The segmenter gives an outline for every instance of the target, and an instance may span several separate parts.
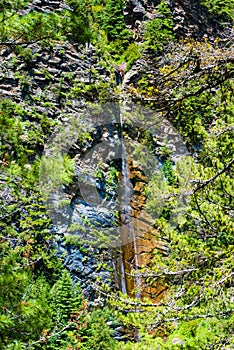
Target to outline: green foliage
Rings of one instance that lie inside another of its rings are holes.
[[[125,26],[124,21],[123,11],[124,9],[124,1],[122,0],[115,1],[111,0],[107,0],[106,6],[105,9],[104,18],[103,29],[105,29],[109,41],[114,41],[118,39],[125,39],[126,33],[128,33]]]
[[[130,69],[134,62],[141,57],[141,54],[139,46],[135,43],[131,43],[127,48],[125,52],[123,53],[121,57],[118,61],[120,62],[118,63],[125,62],[126,62],[127,66],[127,70]]]
[[[33,59],[33,54],[31,49],[29,48],[23,48],[20,50],[19,57],[21,58],[25,61],[24,62],[28,63],[30,65],[32,63]]]
[[[79,81],[75,81],[75,85],[74,86],[70,91],[70,96],[75,98],[80,97],[90,102],[99,101],[108,101],[110,97],[110,84],[106,82],[102,81],[96,82],[95,83],[91,82],[89,84],[81,82],[78,80]]]
[[[146,207],[155,219],[154,226],[166,243],[167,258],[154,249],[151,256],[151,265],[143,270],[148,276],[145,282],[150,285],[156,282],[168,288],[164,300],[157,305],[143,300],[135,300],[113,292],[113,309],[89,309],[79,286],[74,284],[69,273],[63,269],[56,253],[51,222],[44,204],[45,199],[39,192],[39,172],[52,190],[72,182],[74,171],[74,160],[55,149],[53,156],[40,159],[44,144],[52,132],[55,123],[45,114],[36,113],[29,99],[24,101],[28,108],[8,100],[1,100],[0,127],[1,146],[0,151],[0,241],[1,245],[0,286],[0,347],[4,349],[46,349],[51,350],[90,349],[224,349],[233,348],[234,339],[233,320],[233,201],[234,179],[233,168],[233,80],[233,66],[228,52],[206,42],[182,41],[157,61],[157,68],[151,66],[136,84],[135,92],[150,100],[159,115],[170,119],[179,134],[186,143],[194,159],[183,158],[174,165],[170,158],[170,151],[166,143],[158,148],[163,163],[160,174],[155,172],[146,190],[148,199]],[[67,0],[68,8],[60,13],[44,13],[32,11],[22,16],[17,11],[28,5],[23,1],[6,1],[1,9],[0,19],[2,25],[0,31],[1,41],[26,41],[45,40],[52,46],[52,40],[63,40],[68,39],[74,43],[96,42],[101,52],[106,52],[102,65],[109,65],[113,55],[116,62],[126,61],[128,69],[141,54],[139,46],[132,42],[132,36],[126,28],[123,13],[124,1],[95,1]],[[159,53],[167,43],[174,39],[172,15],[166,1],[161,1],[157,9],[158,17],[146,23],[145,46]],[[86,84],[77,79],[66,97],[87,100],[110,100],[110,82],[103,82]],[[69,232],[84,231],[87,226],[97,239],[88,245],[99,244],[100,249],[113,239],[111,229],[104,232],[92,226],[85,217],[82,226],[74,224],[69,227]],[[134,335],[140,342],[114,342],[108,320],[113,323],[116,317],[126,326],[129,340]],[[16,45],[10,64],[15,68],[21,61],[30,69],[34,59],[33,50]],[[74,124],[74,137],[80,148],[92,142],[91,129],[80,121]],[[203,2],[213,14],[226,14],[233,19],[233,6],[231,1],[218,1]],[[105,183],[107,191],[115,190],[119,177],[118,171],[112,165],[106,173],[99,171],[96,177]],[[155,139],[147,130],[139,136],[138,159],[146,160],[144,145],[153,150]],[[16,69],[15,78],[23,91],[28,92],[33,84],[31,75]],[[74,244],[85,254],[87,247],[77,236],[69,235],[66,242]],[[43,67],[38,73],[53,83],[56,78]],[[70,141],[64,131],[59,141],[66,148]],[[65,78],[59,81],[58,96],[62,95]],[[70,201],[61,201],[58,205],[65,209]],[[44,108],[54,107],[52,103],[45,101]],[[74,76],[69,71],[66,77],[73,81]],[[94,77],[99,73],[91,68]]]
[[[124,21],[124,17],[123,13],[124,7],[124,0],[107,0],[107,2],[104,11],[103,19],[103,23],[102,27],[106,33],[109,43],[109,51],[112,53],[117,53],[115,54],[120,55],[125,51],[129,44],[129,40],[130,40],[132,36],[130,31],[126,27]]]
[[[73,313],[76,313],[82,301],[81,296],[81,291],[79,285],[75,286],[72,281],[69,273],[65,270],[62,275],[60,279],[56,282],[51,290],[52,299],[52,303],[54,311],[53,317],[58,323],[66,321],[70,318]]]
[[[75,168],[74,160],[68,156],[64,156],[64,157],[60,154],[54,154],[54,156],[48,157],[43,156],[41,160],[40,173],[41,179],[44,183],[43,190],[44,188],[44,195],[47,197],[52,192],[58,188],[60,188],[63,184],[67,185],[71,182],[74,175],[74,166]]]
[[[234,17],[234,8],[233,1],[231,0],[214,0],[208,1],[204,0],[200,0],[202,4],[206,6],[211,14],[216,15],[226,15],[233,23]]]
[[[18,342],[19,344],[38,339],[44,327],[48,327],[51,323],[51,310],[48,299],[50,286],[56,276],[59,272],[61,267],[55,255],[54,249],[52,247],[52,237],[50,231],[50,221],[46,215],[45,209],[38,194],[31,190],[32,183],[34,186],[37,172],[28,168],[26,174],[18,165],[17,174],[12,171],[11,167],[5,168],[1,174],[0,189],[2,196],[0,203],[1,213],[0,220],[1,238],[1,279],[0,277],[1,333],[2,337],[0,343],[2,348],[14,348],[14,343]]]
[[[136,350],[141,349],[145,350],[152,349],[168,350],[183,349],[190,350],[197,349],[197,350],[201,349],[205,350],[212,347],[216,349],[231,349],[229,346],[225,347],[226,340],[225,338],[225,334],[228,329],[231,325],[230,321],[226,320],[222,321],[216,318],[206,319],[208,320],[198,320],[186,321],[175,327],[175,329],[172,328],[170,336],[163,339],[159,337],[146,336],[145,334],[140,334],[140,342],[135,344],[128,342],[126,344],[120,343],[121,350]]]
[[[81,43],[90,42],[92,35],[92,31],[90,27],[90,20],[91,10],[89,6],[89,2],[85,0],[66,0],[66,4],[67,3],[71,9],[66,12],[64,17],[63,26],[64,31],[69,39],[77,43]]]
[[[171,161],[169,160],[171,159],[168,159],[163,163],[162,170],[170,186],[171,185],[176,184],[176,180],[173,170],[173,166]]]
[[[19,40],[27,42],[43,40],[46,41],[53,40],[61,40],[68,39],[77,43],[82,43],[90,41],[92,34],[90,27],[90,19],[88,5],[85,1],[75,0],[70,0],[66,2],[69,6],[69,9],[65,10],[60,13],[43,13],[36,11],[31,11],[23,16],[18,13],[17,10],[25,6],[25,2],[19,2],[17,6],[12,7],[11,5],[4,7],[4,11],[0,13],[0,20],[2,24],[0,32],[0,37],[3,42],[12,39]]]
[[[114,350],[119,348],[117,342],[111,336],[112,333],[110,328],[107,323],[112,318],[112,314],[106,306],[103,310],[95,310],[91,312],[88,318],[88,330],[87,334],[85,338],[87,340],[84,345],[81,349],[88,350],[107,350],[112,349]]]
[[[27,120],[23,121],[25,117],[30,115],[29,112],[19,105],[12,101],[3,99],[0,103],[0,134],[1,148],[0,159],[7,161],[7,163],[14,165],[13,161],[17,161],[19,165],[29,163],[29,156],[32,160],[32,155],[35,159],[35,153],[44,142],[45,137],[50,133],[50,129],[54,122],[47,117],[43,115],[34,114],[34,123]],[[12,163],[8,162],[12,161]]]
[[[59,15],[50,13],[46,14],[34,11],[33,11],[23,16],[18,15],[20,14],[10,12],[6,14],[2,14],[0,18],[3,22],[2,31],[0,34],[3,42],[10,39],[20,39],[26,42],[41,40],[52,39],[57,39],[62,38],[61,29],[61,19]],[[5,16],[7,18],[4,20]]]
[[[171,14],[170,9],[165,0],[162,0],[157,8],[158,17],[146,23],[145,40],[145,44],[147,48],[158,51],[162,51],[163,46],[174,39],[174,35],[172,30],[174,25],[173,23],[173,19]]]
[[[4,349],[4,345],[9,347],[17,340],[21,342],[27,342],[28,340],[37,339],[44,327],[49,327],[51,320],[51,310],[48,299],[48,292],[49,286],[47,282],[42,278],[35,280],[29,272],[15,267],[10,270],[8,260],[8,272],[2,269],[0,282],[1,288],[0,302],[1,306],[0,325],[2,337],[0,341],[0,346]],[[12,267],[13,267],[13,261],[11,261]]]
[[[205,319],[205,321],[201,320],[194,320],[181,323],[179,327],[175,330],[168,340],[168,345],[164,348],[166,349],[181,348],[181,344],[184,349],[207,349],[212,342],[216,346],[220,343],[225,342],[225,334],[227,330],[230,326],[230,321],[226,320],[221,321],[217,318]],[[177,344],[177,347],[172,344]]]

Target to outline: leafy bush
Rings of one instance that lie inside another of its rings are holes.
[[[91,40],[92,32],[89,25],[90,21],[88,8],[84,1],[76,0],[70,0],[66,2],[69,4],[70,8],[59,13],[43,13],[36,11],[32,11],[22,16],[13,9],[11,8],[0,14],[0,20],[2,23],[0,31],[0,37],[2,41],[8,41],[12,39],[28,42],[32,41],[47,40],[63,40],[68,39],[80,43],[84,43]]]
[[[29,13],[22,16],[16,13],[14,15],[10,12],[6,14],[6,20],[2,15],[0,18],[3,21],[2,30],[0,33],[2,41],[13,39],[29,42],[31,41],[51,39],[56,39],[61,38],[61,20],[59,14],[46,14],[35,11]]]
[[[83,339],[87,339],[82,349],[87,350],[108,350],[112,349],[113,350],[118,349],[118,344],[111,336],[112,332],[109,325],[107,323],[112,317],[111,311],[106,307],[102,310],[96,310],[91,313],[88,318],[88,329],[86,337]]]
[[[126,50],[121,57],[120,63],[122,62],[126,62],[127,64],[127,69],[131,69],[130,68],[135,61],[141,57],[141,53],[139,47],[136,43],[131,43],[127,48]]]

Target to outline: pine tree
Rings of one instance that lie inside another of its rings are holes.
[[[123,10],[124,10],[124,0],[108,0],[105,8],[103,22],[103,28],[106,33],[109,42],[115,42],[117,52],[122,54],[129,44],[129,41],[131,37],[131,33],[127,29],[124,20]]]
[[[69,39],[76,42],[81,43],[89,42],[91,40],[92,32],[90,26],[90,7],[87,0],[66,0],[67,4],[70,6],[71,10],[69,10],[65,19],[64,25],[64,29]]]
[[[54,310],[54,319],[60,322],[67,322],[69,318],[70,318],[72,314],[77,312],[81,304],[82,299],[81,294],[81,290],[79,286],[73,284],[71,277],[68,271],[65,269],[61,277],[53,287],[51,291],[52,297],[52,302]]]

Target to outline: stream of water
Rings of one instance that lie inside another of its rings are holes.
[[[132,273],[135,269],[134,284],[134,289],[136,289],[136,298],[141,299],[141,291],[142,283],[141,278],[139,275],[139,264],[138,257],[137,242],[133,223],[131,213],[131,208],[130,203],[132,194],[131,191],[131,184],[127,160],[127,155],[125,143],[124,139],[123,126],[123,121],[122,112],[120,108],[120,115],[121,137],[121,148],[122,170],[122,174],[123,190],[122,195],[120,199],[121,205],[121,213],[124,218],[124,222],[123,231],[121,234],[125,236],[123,240],[125,242],[132,242],[132,247],[134,255],[134,258],[131,264],[131,271],[127,272]],[[127,293],[126,283],[125,268],[125,264],[122,258],[121,269],[121,278],[122,292]],[[121,249],[124,250],[124,245]]]

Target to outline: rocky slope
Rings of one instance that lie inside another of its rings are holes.
[[[110,101],[121,98],[115,91],[114,69],[107,64],[106,60],[94,46],[78,45],[67,42],[63,43],[54,42],[45,46],[35,43],[23,46],[2,45],[0,61],[0,92],[1,98],[10,99],[23,107],[27,112],[28,120],[38,126],[38,122],[34,115],[43,115],[51,120],[57,120],[60,124],[68,122],[69,118],[80,114],[86,102]],[[111,253],[106,250],[85,246],[80,250],[64,241],[64,235],[68,234],[65,227],[59,227],[56,232],[59,255],[64,257],[64,264],[72,273],[75,280],[81,281],[83,287],[91,297],[93,292],[91,282],[95,282],[100,276],[103,281],[110,281],[113,267]],[[224,30],[218,20],[210,16],[205,8],[191,0],[168,1],[175,25],[173,30],[178,38],[187,37],[202,40],[208,38],[212,43],[218,35],[223,41],[228,40],[228,29]],[[133,218],[137,218],[139,232],[137,240],[139,248],[137,252],[139,266],[148,264],[150,260],[150,255],[155,247],[164,252],[165,248],[161,242],[155,240],[155,233],[152,229],[150,220],[145,220],[143,209],[146,201],[143,192],[145,180],[139,173],[139,166],[129,162],[130,173],[133,195],[131,204],[133,211]],[[75,182],[67,190],[66,198],[70,201],[73,221],[83,226],[83,219],[93,222],[97,230],[101,227],[111,228],[115,220],[113,213],[115,206],[109,211],[101,212],[82,202],[82,198],[77,191],[77,186]],[[143,30],[145,21],[158,17],[156,7],[160,1],[128,0],[125,5],[124,13],[126,25],[134,34],[135,41],[141,43],[143,36]],[[127,95],[132,84],[139,80],[146,71],[150,72],[151,66],[155,65],[155,60],[146,53],[137,61],[126,75],[124,80],[122,97],[129,99]],[[33,0],[28,8],[21,11],[22,15],[36,10],[46,13],[60,11],[68,6],[62,1]],[[180,139],[176,147],[173,129],[169,133],[166,123],[160,130],[160,135],[154,135],[157,139],[156,152],[164,144],[164,140],[170,136],[171,146],[178,148],[181,144]],[[86,151],[102,141],[112,142],[106,126],[95,130],[92,143],[86,145]],[[131,244],[124,248],[123,256],[126,271],[130,274],[132,268],[129,262],[134,260],[135,252]],[[103,192],[103,200],[108,195],[115,201],[115,193],[110,193],[99,184],[99,193]],[[135,286],[133,281],[129,279],[127,283],[127,288],[129,295]],[[115,279],[117,286],[121,289],[121,271]],[[72,152],[85,155],[84,149],[79,149]],[[145,296],[153,292],[145,288]],[[79,167],[77,164],[76,177],[79,178]],[[100,262],[104,262],[109,268],[104,268]],[[142,230],[148,234],[142,238]],[[144,219],[139,219],[140,213]],[[104,166],[108,167],[108,161]]]
[[[178,39],[187,37],[201,40],[208,37],[210,41],[215,40],[215,37],[219,36],[228,38],[229,31],[231,26],[227,28],[227,32],[225,32],[224,27],[221,22],[220,17],[215,17],[210,15],[206,7],[202,6],[198,1],[188,0],[168,0],[167,3],[170,7],[173,18],[174,25],[173,29]],[[148,0],[127,0],[125,6],[124,12],[126,24],[129,28],[133,30],[138,41],[142,41],[143,26],[146,21],[156,18],[160,16],[157,12],[157,7],[160,1],[156,0],[146,1]]]
[[[56,120],[60,124],[68,122],[69,118],[73,117],[81,112],[86,101],[95,101],[99,93],[99,86],[103,94],[108,96],[112,95],[111,79],[109,69],[104,67],[105,63],[100,57],[97,51],[92,47],[86,48],[82,46],[78,47],[69,43],[55,43],[48,47],[43,47],[38,44],[33,44],[19,52],[13,47],[3,47],[1,50],[0,75],[0,89],[1,99],[11,100],[17,103],[24,111],[26,120],[29,120],[36,129],[39,128],[43,118],[48,121]],[[73,274],[75,280],[82,281],[82,284],[91,299],[91,294],[90,281],[95,280],[102,275],[105,280],[110,279],[110,275],[107,270],[103,270],[100,266],[100,260],[108,260],[105,253],[98,254],[98,258],[95,258],[93,249],[88,250],[84,248],[83,253],[76,248],[68,245],[61,239],[63,226],[59,228],[57,234],[58,252],[64,256],[64,264]],[[48,3],[45,4],[44,10],[53,10],[55,6],[59,5],[59,2],[54,2],[48,7]],[[36,151],[41,153],[41,148]],[[103,90],[103,86],[106,86],[106,90]],[[76,216],[76,210],[73,215]],[[85,90],[88,85],[89,89]],[[95,217],[98,215],[94,213]]]

